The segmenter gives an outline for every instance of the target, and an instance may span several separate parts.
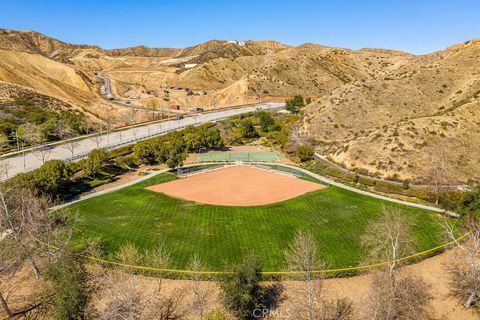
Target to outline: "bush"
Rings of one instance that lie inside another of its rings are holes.
[[[285,104],[286,110],[292,113],[298,113],[300,108],[304,107],[305,106],[305,102],[302,96],[298,95],[297,95],[292,99],[286,100]]]
[[[135,160],[134,155],[127,155],[123,156],[120,156],[115,159],[115,162],[118,167],[129,170],[136,166],[137,164]]]
[[[480,213],[480,187],[476,187],[471,191],[465,194],[460,204],[460,208],[464,213],[469,214],[476,214]]]
[[[255,309],[260,309],[264,307],[263,304],[266,290],[261,285],[262,278],[261,271],[261,264],[257,257],[253,255],[251,255],[240,264],[234,268],[234,273],[224,278],[220,284],[222,299],[224,306],[239,318],[251,318],[252,314]]]
[[[257,114],[258,120],[259,118],[259,123],[262,131],[265,132],[269,132],[271,127],[276,123],[271,115],[271,114],[265,111],[259,111]]]
[[[70,182],[74,171],[73,171],[71,166],[60,160],[51,160],[46,162],[39,168],[29,172],[18,174],[11,179],[10,179],[8,183],[24,188],[33,189],[38,194],[54,196],[58,196],[61,192]]]
[[[312,160],[314,157],[314,152],[313,148],[307,145],[301,145],[296,148],[296,155],[301,162],[304,162]]]
[[[251,120],[250,119],[246,119],[242,121],[240,125],[240,134],[242,138],[251,139],[249,138],[254,138],[258,137],[258,134]]]
[[[94,149],[89,153],[87,158],[82,162],[82,168],[84,175],[94,178],[100,173],[103,168],[107,165],[109,157],[108,153],[103,149]]]

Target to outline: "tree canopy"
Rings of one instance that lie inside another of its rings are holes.
[[[305,106],[305,102],[302,96],[300,95],[296,95],[291,99],[287,99],[285,103],[286,109],[288,111],[292,113],[298,113],[300,109],[301,108]]]

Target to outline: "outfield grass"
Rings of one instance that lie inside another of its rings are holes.
[[[294,233],[297,229],[310,230],[318,241],[321,256],[331,268],[356,266],[364,254],[359,240],[367,225],[379,215],[383,205],[390,207],[395,204],[334,187],[330,187],[279,203],[264,206],[242,207],[228,207],[198,204],[169,197],[160,193],[144,190],[146,186],[162,183],[176,178],[173,174],[164,173],[132,186],[113,192],[76,203],[69,207],[70,212],[78,212],[80,218],[74,238],[76,245],[81,246],[88,239],[96,238],[107,256],[114,256],[115,251],[123,244],[131,242],[143,250],[154,248],[164,244],[172,254],[173,262],[172,268],[185,268],[191,256],[195,253],[213,270],[225,270],[254,250],[262,259],[264,271],[278,271],[284,268],[283,251],[293,239]],[[417,241],[415,251],[430,249],[441,242],[438,221],[439,217],[435,213],[419,209],[402,206],[405,214],[411,216],[413,223],[411,230]]]

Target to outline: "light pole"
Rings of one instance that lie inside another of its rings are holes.
[[[17,148],[17,152],[21,149],[19,149],[18,134],[18,127],[15,132],[15,136]]]

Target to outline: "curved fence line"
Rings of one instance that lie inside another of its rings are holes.
[[[88,255],[78,254],[78,256],[91,261],[138,270],[159,272],[160,273],[187,274],[210,275],[214,275],[218,276],[223,275],[233,274],[233,272],[223,271],[201,271],[177,269],[159,268],[144,266],[127,264],[119,262],[104,259]],[[331,269],[308,270],[309,273],[331,273],[349,271],[354,271],[377,268],[387,265],[392,262],[400,262],[409,260],[421,256],[434,252],[449,246],[465,238],[469,233],[469,231],[456,239],[427,250],[412,254],[395,260],[361,266],[341,268]],[[261,275],[300,275],[305,273],[308,271],[263,271]],[[33,235],[31,235],[33,239],[43,245],[53,249],[59,249],[59,247],[45,242]]]
[[[184,274],[214,275],[218,276],[231,274],[234,272],[222,271],[200,271],[176,269],[160,268],[136,265],[132,265],[105,259],[88,255],[78,254],[78,256],[91,261],[132,269],[157,272],[161,273]],[[392,261],[388,261],[361,266],[330,269],[308,270],[309,273],[330,273],[350,271],[354,271],[377,268],[384,266],[392,262],[400,262],[410,260],[414,258],[426,255],[449,246],[465,238],[469,233],[469,231],[456,239],[439,245],[433,248],[412,254]],[[249,162],[243,165],[267,165],[271,166],[269,170],[284,172],[283,170],[278,170],[275,166],[287,168],[306,174],[316,179],[325,183],[324,181],[317,179],[316,175],[304,169],[282,164]],[[222,166],[236,165],[235,163],[218,162],[214,163],[197,163],[181,167],[184,169],[196,167],[206,167],[208,172],[208,166],[217,164]],[[307,271],[265,271],[260,274],[267,275],[298,275],[303,274]],[[35,236],[31,235],[34,240],[52,249],[60,249],[57,246],[47,243]],[[211,170],[215,170],[219,167],[212,167]],[[140,182],[136,180],[134,183]],[[81,198],[79,201],[85,200]],[[187,173],[194,173],[195,171]],[[201,169],[201,171],[206,169]]]

